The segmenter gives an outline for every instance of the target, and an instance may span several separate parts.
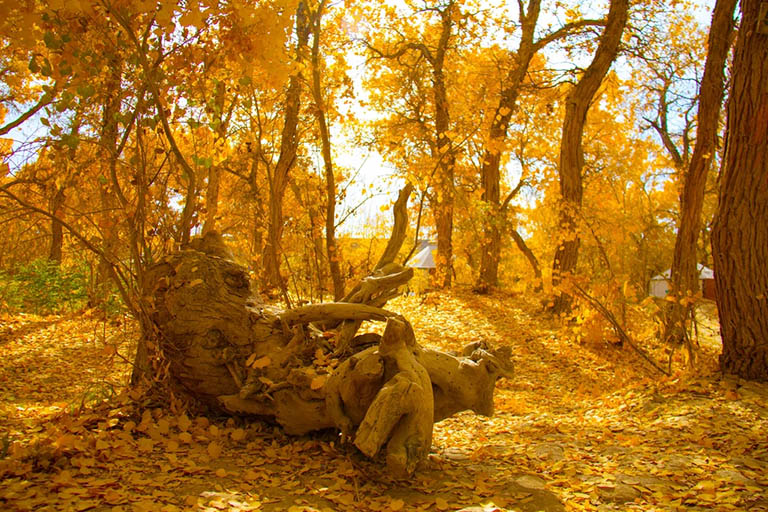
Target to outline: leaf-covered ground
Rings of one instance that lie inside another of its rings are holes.
[[[585,345],[574,342],[560,323],[538,313],[538,307],[521,297],[500,294],[485,298],[458,291],[448,294],[402,298],[388,306],[410,318],[420,342],[450,350],[481,339],[514,347],[516,377],[499,385],[493,419],[464,413],[436,425],[430,462],[409,481],[392,481],[385,475],[380,462],[368,461],[329,434],[292,438],[265,424],[191,418],[179,411],[135,410],[122,392],[130,366],[124,360],[136,335],[130,325],[83,317],[0,316],[0,509],[5,510],[350,510],[394,511],[401,510],[561,510],[768,510],[768,386],[722,377],[715,371],[717,350],[711,306],[700,330],[704,342],[697,376],[685,373],[661,378],[628,348],[605,343]]]

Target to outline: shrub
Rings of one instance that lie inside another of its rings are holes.
[[[75,310],[83,307],[87,300],[87,290],[85,273],[81,265],[60,266],[48,259],[38,259],[24,265],[20,265],[9,271],[0,271],[0,303],[9,309],[38,314],[49,314]]]

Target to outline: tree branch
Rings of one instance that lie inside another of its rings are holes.
[[[33,116],[44,107],[52,103],[55,98],[55,93],[56,85],[55,83],[52,89],[53,92],[47,92],[43,94],[37,103],[19,117],[13,121],[0,128],[0,136],[4,135],[20,125]]]

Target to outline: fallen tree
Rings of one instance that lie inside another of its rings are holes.
[[[433,423],[465,409],[484,415],[493,414],[493,391],[498,378],[511,376],[509,353],[502,348],[494,350],[481,343],[469,344],[458,356],[419,346],[408,320],[382,307],[412,275],[412,271],[392,262],[403,241],[397,238],[408,193],[403,192],[396,204],[396,225],[389,245],[372,276],[364,279],[341,302],[308,305],[284,310],[263,303],[253,294],[247,270],[230,259],[213,238],[201,240],[187,249],[169,256],[146,273],[146,306],[155,334],[154,347],[175,386],[210,409],[230,414],[255,416],[278,423],[290,435],[335,427],[363,453],[372,458],[385,447],[387,466],[397,476],[409,475],[427,455],[431,444]],[[358,332],[363,321],[386,321],[383,334]]]

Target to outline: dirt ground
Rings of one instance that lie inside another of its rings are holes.
[[[702,346],[696,371],[680,371],[667,378],[651,368],[625,345],[576,342],[560,321],[540,314],[538,305],[521,296],[502,294],[482,297],[461,291],[397,299],[387,307],[405,315],[413,324],[419,342],[452,351],[476,339],[513,347],[516,376],[499,384],[492,419],[464,413],[436,424],[430,460],[409,481],[394,481],[385,474],[381,461],[368,461],[330,432],[290,438],[273,426],[236,419],[189,418],[181,411],[135,410],[125,389],[129,355],[137,334],[129,321],[105,322],[88,316],[50,317],[0,315],[0,510],[174,511],[183,510],[395,511],[400,510],[544,511],[577,510],[622,511],[713,510],[768,511],[768,386],[722,376],[715,370],[719,343],[713,305],[705,305],[700,326]]]

